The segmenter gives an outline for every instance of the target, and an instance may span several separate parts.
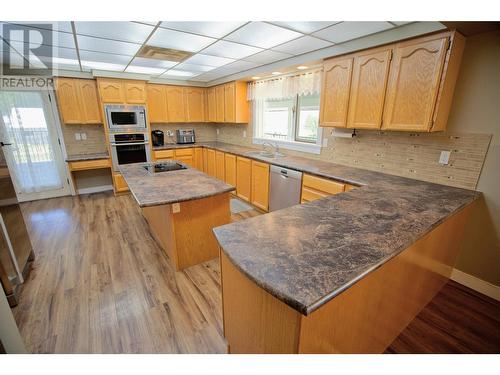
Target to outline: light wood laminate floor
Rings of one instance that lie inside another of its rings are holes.
[[[130,195],[115,197],[109,192],[75,197],[66,197],[23,203],[22,208],[36,254],[36,258],[31,274],[21,290],[20,303],[13,311],[28,351],[35,353],[226,353],[226,344],[222,334],[222,321],[219,262],[215,260],[176,273],[161,249],[153,239],[136,203]],[[450,283],[439,294],[386,351],[390,353],[434,352],[499,352],[499,339],[500,303]],[[262,214],[258,209],[231,215],[233,222]],[[467,309],[466,319],[462,319],[462,309]]]

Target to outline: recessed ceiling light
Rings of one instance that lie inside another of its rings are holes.
[[[308,69],[308,66],[300,65],[302,66],[298,66],[297,69],[299,70],[303,70]]]
[[[283,74],[281,72],[277,71],[270,73],[273,75],[278,75]]]
[[[255,80],[262,78],[258,76],[252,76],[254,77],[250,77]]]

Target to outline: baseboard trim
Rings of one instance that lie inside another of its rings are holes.
[[[450,278],[454,281],[470,288],[478,292],[494,299],[500,302],[500,287],[494,285],[476,277],[461,271],[457,269],[453,269]]]
[[[79,195],[84,194],[88,194],[102,192],[106,191],[113,190],[113,185],[103,185],[101,186],[97,186],[93,187],[85,188],[78,189],[77,194]]]

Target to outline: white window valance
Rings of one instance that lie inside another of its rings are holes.
[[[277,99],[293,97],[297,95],[319,94],[321,86],[321,76],[322,72],[320,69],[307,72],[299,74],[252,82],[248,83],[248,90],[247,99],[253,101],[258,100]]]

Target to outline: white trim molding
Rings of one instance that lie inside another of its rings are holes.
[[[78,189],[77,194],[78,192],[78,195],[95,193],[102,192],[106,191],[113,190],[113,185],[104,185],[100,186],[97,186],[85,188]]]
[[[468,287],[478,292],[494,299],[500,302],[500,286],[494,285],[476,277],[461,271],[457,269],[453,269],[450,278],[454,281],[458,283]]]

